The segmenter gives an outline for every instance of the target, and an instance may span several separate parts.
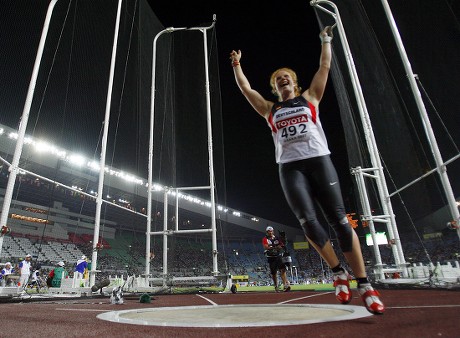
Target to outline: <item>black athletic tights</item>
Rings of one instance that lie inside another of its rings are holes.
[[[352,237],[352,231],[347,219],[338,177],[336,170],[329,156],[322,156],[278,165],[281,185],[288,203],[293,212],[299,221],[304,231],[308,238],[321,247],[328,241],[329,235],[321,224],[319,223],[315,207],[315,201],[317,202],[330,226],[332,226],[336,233],[342,250],[346,252],[351,251]]]

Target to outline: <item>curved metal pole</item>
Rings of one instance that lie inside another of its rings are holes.
[[[0,221],[0,226],[7,226],[9,212],[14,188],[17,175],[19,171],[19,167],[18,167],[23,148],[25,134],[27,126],[34,93],[39,70],[43,54],[45,42],[47,37],[51,17],[55,6],[58,0],[51,0],[49,4],[39,45],[34,65],[26,99],[18,131],[18,137],[12,162],[8,172],[10,172],[6,189],[4,199]],[[3,236],[0,236],[0,254],[1,254],[3,242]]]
[[[216,221],[215,187],[215,179],[213,163],[213,152],[212,129],[210,97],[209,72],[207,42],[207,30],[214,28],[216,17],[214,14],[212,25],[202,30],[204,36],[203,41],[205,68],[206,103],[207,113],[208,146],[209,172],[210,182],[211,214],[212,242],[213,272],[212,270],[213,275],[218,275],[218,259]]]
[[[382,165],[380,160],[379,153],[368,112],[364,97],[350,48],[348,44],[345,32],[339,13],[337,6],[333,2],[326,0],[312,0],[310,4],[333,16],[336,22],[342,42],[342,45],[352,81],[352,83],[363,125],[363,129],[368,147],[369,153],[374,170],[378,173],[376,180],[379,195],[382,205],[383,212],[390,221],[386,223],[390,238],[394,239],[395,245],[391,246],[397,267],[401,268],[405,277],[408,275],[407,268],[396,224],[395,217],[389,196]],[[324,3],[334,8],[334,13],[320,6],[319,3]],[[372,222],[372,215],[369,215],[369,222]],[[379,274],[382,278],[383,273]]]
[[[175,31],[184,30],[187,28],[178,28],[170,27],[161,31],[154,37],[153,44],[152,69],[151,99],[150,118],[149,148],[148,169],[147,215],[146,234],[146,259],[145,276],[147,279],[150,274],[150,261],[151,239],[152,206],[153,173],[153,154],[154,150],[153,146],[154,134],[155,102],[155,93],[156,89],[155,85],[156,77],[156,64],[157,42],[160,36],[166,33],[172,33]]]
[[[181,30],[200,30],[204,35],[205,76],[207,117],[208,141],[209,171],[210,178],[212,225],[213,267],[213,274],[218,274],[217,259],[216,219],[215,190],[215,183],[213,164],[212,141],[212,132],[211,115],[209,82],[206,31],[214,27],[217,18],[214,14],[212,24],[207,27],[176,28],[172,27],[167,28],[161,31],[155,36],[153,44],[152,78],[151,97],[150,135],[149,137],[148,192],[147,220],[146,239],[146,264],[145,275],[147,279],[150,274],[150,261],[151,239],[152,231],[151,233],[152,211],[151,203],[152,199],[153,175],[153,154],[154,150],[153,146],[154,132],[155,102],[155,97],[156,65],[157,43],[159,37],[165,33],[171,33]],[[167,232],[167,193],[165,190],[164,203],[164,212],[163,247],[163,277],[166,278],[167,272],[167,235],[174,232]],[[177,189],[176,190],[176,213],[178,210]],[[178,230],[178,218],[176,214],[176,233]],[[164,278],[163,284],[166,282]]]
[[[216,16],[214,13],[213,17],[213,21],[211,25],[207,27],[192,27],[187,30],[200,30],[203,34],[203,42],[205,69],[205,82],[206,104],[207,120],[208,142],[208,159],[210,184],[211,218],[212,246],[213,268],[212,275],[218,275],[218,259],[216,221],[215,187],[215,179],[213,163],[213,152],[212,129],[211,109],[210,102],[210,94],[208,57],[207,42],[207,30],[211,29],[215,26],[216,20]]]

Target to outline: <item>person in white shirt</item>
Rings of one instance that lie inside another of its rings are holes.
[[[23,290],[26,286],[30,276],[31,260],[32,256],[29,254],[27,254],[24,260],[20,262],[19,267],[20,278],[19,279],[19,285]]]
[[[81,258],[82,259],[77,260],[75,268],[75,275],[77,279],[83,279],[84,277],[85,269],[86,271],[88,267],[87,258],[84,254]]]
[[[15,271],[10,262],[6,262],[4,267],[0,272],[0,279],[1,285],[2,287],[6,286],[7,282],[7,276],[13,274]]]

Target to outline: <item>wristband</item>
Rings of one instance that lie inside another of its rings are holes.
[[[240,62],[237,60],[233,60],[232,63],[232,67],[236,67],[240,65]]]
[[[332,39],[332,37],[330,36],[323,36],[319,37],[321,38],[322,45],[324,43],[331,43]]]

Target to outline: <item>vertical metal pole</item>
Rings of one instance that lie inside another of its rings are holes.
[[[94,285],[95,282],[97,263],[99,236],[101,211],[103,195],[103,190],[105,171],[106,150],[110,115],[112,93],[114,74],[115,64],[117,51],[117,47],[119,27],[121,12],[121,8],[122,0],[118,0],[118,5],[114,36],[114,41],[112,51],[111,65],[109,79],[109,84],[107,94],[104,128],[102,140],[102,145],[100,162],[99,166],[98,193],[96,200],[96,206],[95,225],[93,239],[93,247],[90,276],[90,285]]]
[[[408,274],[405,260],[393,210],[386,183],[382,165],[380,160],[379,153],[376,142],[364,97],[350,48],[348,44],[345,32],[337,6],[333,2],[325,0],[312,0],[310,4],[331,15],[336,21],[340,36],[342,41],[342,45],[350,74],[354,91],[356,96],[357,103],[361,117],[364,132],[372,164],[377,174],[376,180],[379,196],[384,214],[388,216],[390,220],[387,224],[387,229],[391,237],[395,243],[392,247],[393,254],[397,265],[403,272],[404,277]],[[324,3],[329,4],[336,12],[332,12],[320,6],[319,3]]]
[[[356,168],[353,168],[352,173],[355,177],[357,184],[360,197],[362,203],[363,211],[364,215],[372,215],[372,213],[369,201],[365,182],[363,170],[360,166]],[[383,266],[380,252],[379,247],[377,243],[376,234],[374,223],[374,218],[370,217],[364,221],[368,221],[368,225],[373,242],[374,243],[373,248],[375,259],[375,267],[377,268],[378,274],[380,279],[384,279]]]
[[[175,197],[175,214],[174,212],[175,218],[175,231],[179,231],[179,195],[180,191],[177,189],[175,189],[176,194]]]
[[[205,60],[205,75],[206,97],[207,119],[208,141],[209,176],[210,188],[211,210],[212,245],[213,269],[212,273],[217,276],[218,272],[218,258],[216,228],[216,215],[215,192],[215,180],[213,164],[213,154],[212,131],[211,113],[210,98],[209,71],[208,60],[207,39],[207,35],[206,33],[209,28],[203,29],[204,62]]]
[[[164,30],[156,35],[153,41],[152,68],[151,98],[150,117],[149,145],[148,165],[147,202],[146,232],[146,242],[145,265],[145,278],[147,279],[150,274],[150,257],[149,259],[151,248],[151,238],[150,231],[151,233],[152,211],[152,206],[151,204],[152,200],[153,178],[152,180],[153,172],[153,140],[154,118],[155,85],[156,71],[155,69],[156,65],[156,45],[158,37],[164,32]]]
[[[168,272],[168,228],[167,224],[168,220],[168,189],[165,189],[164,193],[164,197],[163,226],[163,287],[166,287],[167,276]]]
[[[4,199],[0,221],[0,226],[7,226],[10,207],[16,178],[19,171],[18,167],[23,148],[25,134],[28,122],[31,107],[35,89],[36,83],[44,49],[45,42],[47,37],[50,22],[53,11],[58,0],[51,0],[49,4],[42,32],[34,65],[26,99],[18,131],[18,137],[12,162],[8,172],[10,172],[6,189]],[[3,236],[0,236],[0,254],[1,254],[3,242]]]
[[[401,58],[402,58],[407,77],[422,119],[423,124],[431,149],[434,158],[437,166],[437,170],[446,196],[453,221],[458,225],[460,219],[460,215],[456,201],[447,172],[447,168],[443,161],[427,112],[418,87],[416,81],[416,76],[413,71],[395,21],[387,0],[382,0],[383,6],[400,54]],[[457,234],[460,239],[460,226],[457,230]]]

